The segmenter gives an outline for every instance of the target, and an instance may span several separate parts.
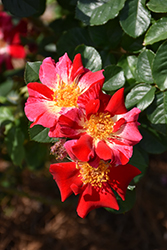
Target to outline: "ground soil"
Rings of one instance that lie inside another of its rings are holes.
[[[35,174],[31,171],[26,169],[20,172],[20,183],[14,188],[1,188],[1,193],[4,197],[1,199],[0,216],[0,250],[109,250],[167,250],[167,164],[165,153],[163,156],[151,157],[149,166],[146,174],[137,185],[137,197],[135,205],[132,210],[124,214],[117,215],[109,212],[102,208],[91,211],[88,216],[84,219],[79,218],[76,211],[77,198],[73,196],[63,203],[60,202],[60,196],[59,191],[46,166],[45,170],[39,171]]]

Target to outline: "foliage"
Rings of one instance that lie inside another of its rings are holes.
[[[39,82],[39,68],[43,60],[46,56],[50,56],[56,60],[66,52],[72,60],[77,53],[81,53],[84,66],[92,71],[96,71],[104,68],[105,83],[102,90],[111,95],[121,87],[125,87],[125,104],[128,109],[132,108],[136,106],[142,111],[139,118],[140,126],[140,131],[143,136],[142,141],[136,146],[132,157],[130,163],[137,167],[142,171],[142,175],[134,179],[132,185],[136,183],[145,172],[148,165],[148,159],[150,154],[159,154],[167,151],[167,46],[167,19],[166,15],[167,11],[167,1],[145,0],[72,0],[50,1],[54,6],[53,20],[49,20],[47,25],[39,19],[48,4],[45,0],[34,1],[30,0],[2,0],[5,10],[10,12],[13,16],[13,21],[18,23],[18,18],[27,17],[26,21],[34,28],[26,37],[22,37],[22,42],[24,46],[35,46],[36,49],[27,54],[27,63],[25,67],[24,80],[23,79],[23,69],[6,70],[2,66],[0,78],[0,127],[1,153],[2,158],[10,158],[14,165],[25,167],[30,165],[37,169],[41,166],[42,161],[46,161],[46,152],[40,155],[41,145],[31,141],[30,139],[38,142],[49,143],[53,142],[48,136],[48,130],[40,126],[34,127],[27,132],[28,122],[24,114],[24,104],[27,97],[27,91],[25,85],[30,82]],[[133,206],[134,200],[134,192],[129,189],[127,194],[128,198],[124,202],[120,201],[120,212],[125,212]],[[35,164],[33,164],[32,156]]]

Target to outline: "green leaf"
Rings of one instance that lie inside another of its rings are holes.
[[[136,69],[138,58],[135,56],[128,56],[127,58],[128,64],[132,74],[137,81],[137,79],[138,77],[136,73]]]
[[[155,97],[155,93],[156,89],[155,87],[152,87],[148,92],[137,104],[137,108],[138,108],[142,111],[146,109],[153,101]]]
[[[45,144],[43,144],[31,141],[25,145],[25,159],[27,164],[29,168],[35,170],[39,169],[44,166],[44,165],[46,161],[46,157],[48,148],[47,148]]]
[[[120,10],[123,8],[125,1],[126,0],[111,0],[107,2],[93,10],[90,20],[90,24],[93,25],[100,25],[106,23],[109,19],[113,19],[118,15]]]
[[[11,13],[12,14],[19,17],[26,17],[34,15],[40,15],[44,12],[46,3],[46,0],[11,0],[2,0],[2,2],[6,10],[10,11]]]
[[[131,83],[135,82],[135,79],[133,75],[129,66],[128,59],[129,58],[125,55],[123,55],[118,62],[118,63],[117,65],[121,67],[123,69],[126,80],[130,83]]]
[[[25,69],[24,77],[26,84],[31,83],[29,82],[34,82],[39,81],[39,73],[40,65],[43,63],[40,61],[36,61],[38,62],[27,62]]]
[[[142,81],[148,83],[153,83],[154,81],[152,75],[152,63],[155,55],[151,50],[147,50],[147,49],[143,51],[142,51],[139,56],[138,59],[137,66],[137,70],[138,76],[141,80]]]
[[[0,96],[0,103],[4,104],[5,102],[6,104],[7,98],[3,96]]]
[[[133,179],[134,183],[137,183],[145,173],[149,163],[149,158],[147,153],[141,149],[137,149],[140,147],[137,145],[135,145],[133,149],[133,154],[131,158],[130,159],[129,164],[130,164],[138,168],[141,172],[141,174],[137,176]]]
[[[90,70],[94,72],[95,71],[101,70],[102,66],[102,61],[99,53],[92,47],[87,46],[83,45],[78,46],[75,50],[75,55],[79,53],[82,55],[82,60],[84,67],[89,69]]]
[[[167,28],[166,30],[167,24],[167,17],[163,17],[160,19],[151,26],[147,32],[145,36],[143,45],[146,45],[153,44],[159,41],[167,39]]]
[[[112,64],[116,64],[116,61],[114,55],[109,52],[111,51],[106,50],[102,50],[101,49],[100,54],[102,61],[102,66],[103,64],[102,68],[103,68]]]
[[[167,149],[167,145],[165,145],[163,144],[163,140],[155,130],[148,127],[146,128],[141,127],[143,128],[140,128],[141,133],[143,137],[143,138],[140,142],[140,146],[147,152],[151,154],[160,154],[166,151]]]
[[[128,35],[133,37],[135,38],[141,35],[145,32],[148,27],[150,23],[151,16],[148,10],[146,9],[145,4],[145,0],[127,0],[123,9],[120,14],[120,23],[123,29]]]
[[[0,84],[0,96],[7,96],[7,94],[11,91],[14,84],[12,79],[10,78],[9,77],[6,81]]]
[[[128,189],[127,188],[125,200],[124,202],[116,193],[116,195],[119,207],[119,210],[109,209],[111,208],[105,208],[107,211],[116,213],[117,214],[125,213],[126,212],[130,210],[134,205],[136,198],[136,193],[134,188],[132,191]]]
[[[78,28],[73,28],[69,30],[61,36],[61,37],[58,41],[56,45],[57,47],[57,51],[61,57],[66,51],[68,53],[69,57],[73,58],[72,57],[74,53],[75,48],[79,45],[84,44],[88,46],[92,46],[93,44],[90,38],[88,31],[84,28],[80,28],[76,27]]]
[[[112,48],[113,49],[118,46],[119,43],[121,39],[123,31],[122,30],[119,23],[117,18],[111,20],[104,25],[96,26],[89,26],[88,28],[89,34],[91,38],[95,45],[103,49],[108,49]]]
[[[155,0],[151,0],[147,3],[147,7],[152,11],[158,13],[163,13],[167,12],[167,1],[163,0],[157,0],[159,1]]]
[[[152,71],[153,73],[153,77],[155,81],[155,82],[160,89],[162,91],[166,89],[167,89],[167,41],[166,41],[158,48],[157,52],[153,61]]]
[[[127,51],[131,52],[136,53],[140,52],[143,48],[143,36],[137,37],[138,38],[133,38],[129,36],[125,33],[124,34],[122,38],[121,45],[124,50]]]
[[[37,142],[45,143],[49,143],[55,141],[55,139],[51,138],[48,136],[49,130],[49,128],[46,128],[40,125],[36,125],[31,128],[29,128],[29,131],[30,139]]]
[[[105,77],[105,81],[103,85],[103,90],[108,91],[112,91],[120,88],[124,85],[125,81],[124,73],[122,68],[118,66],[114,65],[110,65],[112,66],[107,66],[105,69],[104,73],[103,73]]]
[[[14,121],[14,117],[10,108],[9,107],[1,106],[0,109],[0,126],[1,126],[3,122],[10,121]]]
[[[77,4],[76,13],[76,18],[77,18],[83,22],[88,25],[100,25],[105,24],[108,20],[113,19],[119,14],[119,11],[123,8],[125,1],[126,0],[105,0],[101,1],[95,0],[89,1],[91,0],[79,0]]]
[[[153,103],[149,108],[148,111],[148,118],[152,124],[151,123],[152,127],[153,127],[161,133],[167,135],[167,92],[161,92],[157,94]]]
[[[146,84],[139,84],[137,85],[133,88],[131,90],[127,95],[125,100],[125,104],[127,108],[130,108],[134,106],[139,103],[143,104],[143,106],[147,106],[147,105],[150,101],[149,99],[147,104],[147,96],[150,100],[152,98],[150,97],[149,96],[150,91],[152,92],[151,93],[154,92],[155,90],[155,88],[154,88],[150,85]],[[152,95],[150,94],[150,95],[151,97]],[[152,91],[151,90],[153,89],[153,91]]]
[[[23,146],[24,140],[24,135],[19,127],[15,127],[13,126],[8,132],[6,138],[5,136],[5,140],[7,147],[8,153],[10,156],[14,164],[17,165],[21,166],[21,164],[23,160],[25,155],[25,151]]]

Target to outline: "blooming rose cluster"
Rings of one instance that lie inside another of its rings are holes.
[[[24,21],[22,21],[16,26],[13,25],[11,16],[6,13],[7,12],[0,11],[0,70],[1,72],[2,64],[5,64],[6,69],[13,69],[14,67],[14,60],[17,59],[23,59],[26,57],[26,53],[20,39],[20,34],[24,34],[26,29]]]
[[[71,158],[71,162],[62,162],[50,165],[50,171],[60,190],[62,202],[73,193],[79,196],[77,211],[78,215],[83,218],[93,209],[100,207],[106,207],[118,210],[119,208],[113,189],[124,201],[127,188],[131,180],[136,176],[142,172],[128,163],[133,151],[133,146],[139,142],[142,137],[138,130],[138,118],[140,111],[137,107],[127,112],[124,102],[124,88],[120,89],[112,96],[106,94],[102,92],[102,88],[104,81],[103,70],[93,72],[83,67],[81,55],[77,54],[72,62],[66,53],[56,63],[49,57],[43,60],[39,73],[39,78],[42,83],[32,82],[27,85],[29,94],[29,97],[25,105],[25,113],[29,120],[32,121],[31,127],[37,124],[49,128],[49,137],[65,138],[64,143],[63,147]],[[59,144],[58,146],[59,150],[64,153]]]

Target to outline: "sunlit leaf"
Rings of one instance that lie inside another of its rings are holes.
[[[29,131],[30,139],[37,142],[46,143],[53,142],[54,140],[54,139],[49,137],[48,135],[49,131],[49,128],[46,128],[40,125],[36,125],[31,128],[29,128]]]
[[[75,51],[75,54],[80,53],[82,57],[82,61],[85,68],[87,68],[92,71],[94,72],[95,71],[101,70],[102,66],[102,62],[101,58],[99,54],[96,50],[95,48],[89,46],[81,45],[77,47]]]
[[[119,11],[123,8],[125,1],[126,0],[101,0],[103,1],[95,0],[79,0],[77,4],[76,13],[76,18],[89,25],[100,25],[104,24],[109,20],[115,18],[119,13]]]
[[[161,133],[167,135],[167,92],[161,92],[157,94],[155,99],[152,105],[149,107],[148,112],[148,117],[153,127]]]
[[[143,110],[149,106],[152,102],[154,99],[154,95],[156,88],[151,86],[152,85],[146,84],[139,84],[132,88],[131,90],[127,95],[125,100],[125,104],[127,108],[129,108],[135,106],[137,103],[137,107],[142,110]]]
[[[167,28],[166,30],[167,24],[167,17],[163,17],[160,19],[151,26],[147,32],[144,39],[144,45],[154,44],[155,43],[159,41],[167,39]]]
[[[152,11],[158,13],[163,13],[167,12],[167,2],[164,0],[150,0],[147,4],[148,8]]]
[[[137,67],[137,71],[138,75],[141,80],[142,81],[148,83],[153,83],[154,81],[152,75],[152,63],[155,55],[151,50],[147,50],[147,49],[143,51],[142,51],[138,57]]]
[[[153,73],[153,77],[155,81],[155,82],[160,89],[160,90],[164,91],[163,90],[167,89],[167,41],[166,41],[158,48],[157,52],[153,61],[152,71]]]
[[[105,79],[105,81],[103,85],[103,89],[106,91],[112,91],[120,88],[124,85],[125,81],[125,78],[123,70],[121,67],[114,65],[110,65],[112,66],[107,66],[105,69],[104,73]]]
[[[123,9],[120,14],[120,23],[123,29],[128,35],[133,37],[135,38],[139,36],[145,32],[148,27],[150,23],[151,16],[148,10],[145,6],[145,0],[127,0]]]
[[[5,106],[1,106],[0,109],[0,126],[1,126],[3,122],[10,121],[14,121],[14,117],[10,108]]]
[[[30,82],[34,82],[39,81],[39,73],[40,65],[43,63],[40,61],[36,61],[38,62],[27,62],[25,69],[24,79],[25,79],[26,84],[28,84]]]

